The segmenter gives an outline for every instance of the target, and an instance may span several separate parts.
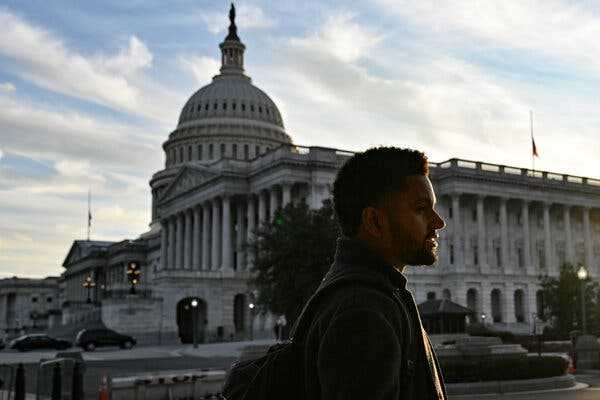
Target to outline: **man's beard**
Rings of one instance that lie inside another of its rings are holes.
[[[407,265],[411,265],[415,266],[420,265],[424,265],[429,266],[435,263],[438,259],[437,249],[440,247],[431,247],[425,240],[420,243],[417,242],[413,239],[406,235],[404,235],[400,232],[394,232],[395,241],[399,254],[399,258]]]

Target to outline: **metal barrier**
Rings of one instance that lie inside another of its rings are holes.
[[[36,400],[84,400],[83,383],[83,373],[85,368],[83,363],[72,357],[65,357],[41,361],[38,367],[36,390]]]
[[[181,400],[222,399],[221,392],[227,371],[219,370],[193,369],[150,373],[121,377],[115,377],[109,378],[108,387],[110,400]]]

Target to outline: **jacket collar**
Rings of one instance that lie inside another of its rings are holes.
[[[381,256],[370,248],[363,242],[358,239],[353,239],[338,237],[334,265],[332,269],[336,272],[341,272],[346,269],[353,268],[365,269],[382,275],[388,279],[393,286],[398,287],[402,289],[406,289],[406,279],[403,274],[398,271],[391,265],[385,262]]]

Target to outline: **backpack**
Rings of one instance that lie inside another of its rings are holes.
[[[361,284],[372,287],[386,293],[395,300],[404,314],[406,330],[403,334],[402,352],[403,356],[402,375],[402,385],[410,392],[415,369],[415,358],[418,352],[414,338],[414,330],[411,318],[399,290],[374,278],[370,279],[363,273],[345,273],[325,279],[321,285],[306,304],[292,331],[291,339],[271,346],[265,355],[256,359],[234,362],[227,376],[223,387],[222,398],[226,400],[269,400],[273,399],[304,400],[304,338],[310,326],[314,312],[324,296],[342,287],[346,284]],[[412,398],[412,393],[406,393],[408,398]]]

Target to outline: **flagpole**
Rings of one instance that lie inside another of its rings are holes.
[[[533,112],[534,111],[530,110],[530,131],[532,144],[534,143],[533,134]],[[535,177],[535,155],[532,150],[532,170]]]
[[[90,237],[91,219],[91,189],[92,188],[88,189],[88,212],[87,231],[87,241],[90,241]]]

